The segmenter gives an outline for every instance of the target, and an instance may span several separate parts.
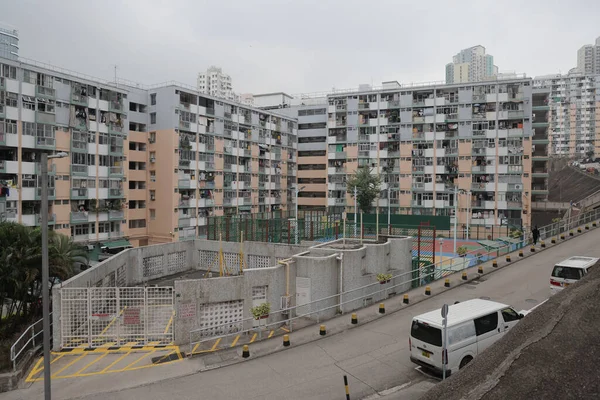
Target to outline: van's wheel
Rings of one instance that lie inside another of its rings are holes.
[[[466,356],[468,357],[463,358],[460,363],[459,368],[460,369],[464,368],[473,358],[470,356]]]

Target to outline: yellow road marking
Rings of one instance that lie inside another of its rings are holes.
[[[175,311],[173,311],[173,312],[166,327],[164,331],[164,334],[167,334],[171,325],[172,325],[173,320],[175,313]]]
[[[81,369],[74,374],[72,375],[78,375],[82,373],[85,370],[102,359],[110,353],[106,352],[105,353],[99,356],[96,356],[95,359],[90,362]]]
[[[50,377],[54,378],[55,377],[72,365],[74,364],[87,355],[85,353],[78,357],[77,357],[62,368],[58,371],[51,375],[53,376]]]
[[[131,351],[128,352],[124,354],[108,366],[101,371],[103,373],[107,371],[112,367],[118,363],[120,361],[126,357],[130,354],[131,354]]]
[[[100,335],[102,335],[106,333],[106,332],[112,325],[123,313],[127,306],[125,306],[119,313],[117,317],[113,318],[105,328],[101,331]]]
[[[143,359],[155,353],[155,351],[153,351],[143,355],[122,369],[121,370],[121,371],[125,371]]]
[[[43,363],[43,357],[41,357],[35,365],[27,379],[29,379],[36,375],[44,370]],[[60,359],[64,356],[65,356],[65,353],[60,353],[58,356],[51,360],[50,364],[52,364]]]
[[[221,340],[221,338],[218,338],[214,344],[211,349],[211,351],[215,351],[217,347]]]
[[[279,328],[288,333],[289,333],[289,330],[284,327]]]
[[[257,336],[257,333],[254,333],[250,341],[249,342],[249,343],[253,343],[255,340]]]
[[[195,352],[200,345],[200,343],[197,343],[192,350],[192,353],[196,353]]]
[[[237,335],[233,341],[231,345],[231,347],[234,347],[237,343],[240,338],[240,335]]]
[[[271,330],[270,335],[269,333],[268,338],[270,338],[274,335],[275,331],[273,330]]]

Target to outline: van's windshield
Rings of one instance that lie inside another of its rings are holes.
[[[583,276],[583,269],[556,265],[554,268],[551,276],[553,277],[572,280],[580,280]]]
[[[441,329],[433,327],[415,320],[414,320],[412,324],[411,332],[411,336],[416,339],[435,346],[440,347],[442,346],[442,334]]]

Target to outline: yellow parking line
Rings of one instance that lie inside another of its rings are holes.
[[[211,349],[211,351],[215,351],[217,347],[221,340],[221,338],[218,338],[214,344]]]
[[[51,377],[53,378],[55,377],[72,365],[74,364],[87,355],[85,353],[78,357],[77,357],[62,368],[53,374],[52,375]]]
[[[107,371],[112,367],[118,363],[120,361],[126,357],[130,354],[131,354],[131,351],[128,351],[128,352],[124,354],[108,366],[101,371],[103,373]]]
[[[96,356],[95,359],[90,362],[81,369],[74,374],[72,375],[78,375],[82,373],[85,370],[102,359],[110,353],[106,352],[105,353],[99,356]]]
[[[197,343],[192,350],[192,353],[195,353],[197,349],[200,345],[200,343]]]
[[[240,335],[237,335],[233,341],[231,345],[231,347],[235,347],[235,346],[240,338]]]
[[[270,338],[274,335],[275,331],[273,330],[271,330],[270,335],[269,333],[268,338]]]
[[[279,328],[288,333],[289,333],[289,330],[283,327]]]
[[[255,340],[257,336],[257,333],[254,333],[250,341],[249,342],[249,343],[253,343]]]
[[[154,351],[147,353],[143,355],[137,359],[136,360],[120,370],[121,371],[125,371],[143,359],[155,353],[156,351],[155,349]]]
[[[173,320],[175,313],[175,311],[174,310],[167,325],[164,331],[164,334],[167,334],[171,325],[172,325]]]
[[[101,331],[100,336],[106,333],[108,330],[117,319],[118,318],[122,315],[127,306],[125,306],[119,313],[117,317],[113,318],[105,328]]]

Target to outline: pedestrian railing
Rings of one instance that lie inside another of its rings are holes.
[[[247,318],[207,328],[190,331],[190,350],[200,344],[218,339],[230,338],[242,334],[258,333],[258,339],[261,340],[263,332],[286,325],[289,332],[293,331],[293,323],[304,318],[315,318],[317,325],[323,319],[329,319],[342,312],[342,307],[347,306],[354,310],[370,305],[369,299],[373,300],[376,296],[382,299],[387,298],[389,294],[398,294],[417,287],[421,287],[446,276],[503,256],[520,249],[532,243],[531,233],[526,233],[515,242],[487,251],[477,250],[469,252],[464,255],[451,258],[392,276],[389,283],[383,284],[376,282],[319,299],[308,303],[270,312],[267,320],[258,327],[243,329],[248,324],[252,324],[255,318]],[[600,217],[599,209],[539,228],[541,241],[548,239],[597,221]]]
[[[43,319],[39,319],[27,328],[23,334],[17,339],[11,347],[10,352],[11,361],[13,365],[13,371],[16,371],[16,367],[28,350],[35,349],[37,346],[42,344],[43,328]],[[52,312],[49,316],[50,320],[50,332],[52,332]]]

